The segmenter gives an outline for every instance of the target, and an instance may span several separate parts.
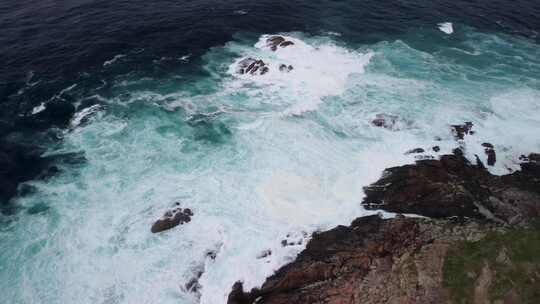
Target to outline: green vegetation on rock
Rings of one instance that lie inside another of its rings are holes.
[[[538,303],[540,296],[540,226],[536,224],[534,228],[524,229],[515,229],[504,232],[490,232],[482,239],[475,242],[463,241],[449,250],[444,265],[444,287],[448,289],[450,297],[455,303],[473,303],[475,298],[480,298],[497,303],[506,298],[508,302],[529,303]]]

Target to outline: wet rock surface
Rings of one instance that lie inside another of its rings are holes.
[[[266,74],[269,70],[269,68],[265,62],[259,59],[255,59],[250,57],[242,59],[238,64],[237,71],[238,74],[262,75]]]
[[[484,148],[485,153],[487,156],[487,164],[490,166],[494,166],[496,162],[496,153],[492,144],[488,143],[483,143],[482,145],[485,149]]]
[[[370,122],[374,126],[384,128],[393,131],[397,131],[404,128],[409,127],[413,124],[409,121],[407,121],[402,119],[396,115],[381,113],[380,114],[376,114],[375,118]]]
[[[406,152],[404,153],[406,154],[414,154],[423,153],[426,151],[422,148],[415,148],[410,150]]]
[[[292,65],[290,65],[280,64],[279,68],[280,72],[289,72],[293,70],[294,69]]]
[[[537,169],[540,163],[535,161],[526,162],[522,164],[522,170],[509,175],[501,176],[491,175],[482,165],[473,165],[465,158],[460,150],[456,149],[452,155],[444,155],[438,160],[421,160],[412,165],[401,166],[387,169],[380,180],[365,188],[366,197],[363,202],[367,209],[380,209],[391,212],[404,213],[412,213],[435,218],[440,218],[453,216],[488,219],[503,223],[514,224],[526,221],[532,216],[537,216],[540,212],[540,183]]]
[[[193,212],[188,208],[183,208],[179,207],[180,203],[176,203],[176,207],[168,211],[158,220],[152,225],[151,230],[152,233],[158,233],[167,230],[171,229],[179,225],[190,222],[193,215]]]
[[[442,156],[440,160],[421,160],[414,164],[387,169],[380,180],[365,189],[366,197],[364,204],[369,208],[404,213],[414,213],[434,218],[407,218],[400,216],[390,219],[383,219],[376,215],[356,219],[348,226],[339,226],[326,232],[314,233],[305,250],[300,253],[295,261],[281,268],[259,288],[245,291],[241,282],[235,283],[228,298],[228,304],[263,303],[269,304],[330,303],[533,303],[540,297],[540,257],[536,254],[540,247],[540,228],[536,223],[540,208],[540,155],[534,154],[522,158],[521,171],[503,176],[493,176],[482,166],[472,165],[457,148],[453,154]]]
[[[540,286],[540,276],[536,273],[540,266],[540,259],[534,254],[536,246],[540,246],[540,230],[536,229],[506,231],[490,222],[480,222],[473,220],[455,221],[418,218],[405,218],[383,219],[376,215],[356,219],[348,226],[339,226],[323,233],[315,233],[305,249],[294,262],[281,268],[259,288],[245,292],[241,282],[235,283],[228,299],[229,304],[263,303],[267,304],[334,303],[488,303],[488,299],[505,300],[510,293],[516,301],[503,303],[534,303]],[[529,242],[531,249],[514,245],[524,241]],[[526,269],[526,272],[516,273],[519,269]],[[520,283],[510,283],[512,278]]]
[[[456,125],[452,125],[452,131],[456,139],[463,140],[466,134],[467,135],[473,135],[474,131],[472,130],[473,126],[474,126],[472,122],[465,122],[464,124]]]
[[[291,41],[287,40],[283,37],[281,36],[270,36],[266,41],[267,45],[272,51],[276,51],[278,48],[278,47],[282,48],[293,45],[295,44]]]
[[[446,223],[431,220],[406,218],[384,220],[375,215],[356,219],[350,226],[339,226],[329,231],[315,234],[305,249],[294,262],[280,269],[259,288],[244,293],[241,282],[235,284],[228,300],[228,304],[261,303],[429,303],[438,303],[445,298],[441,291],[442,281],[430,278],[434,275],[442,276],[443,262],[442,258],[448,249],[448,242],[457,239],[475,239],[482,235],[476,225],[468,223],[456,225],[449,236],[442,241],[433,242],[433,238],[445,235]],[[409,269],[414,267],[418,270],[409,273]]]

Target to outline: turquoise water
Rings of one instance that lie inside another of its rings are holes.
[[[29,182],[37,190],[15,201],[24,211],[11,216],[0,215],[0,283],[4,303],[224,303],[229,289],[236,280],[243,280],[247,288],[260,285],[268,275],[291,259],[302,249],[310,232],[346,223],[368,212],[361,207],[362,187],[376,180],[386,167],[414,162],[414,156],[403,153],[411,148],[441,146],[440,154],[448,153],[457,146],[448,126],[472,120],[476,134],[463,142],[467,156],[473,161],[475,153],[485,160],[481,143],[491,142],[499,155],[492,173],[501,174],[518,169],[518,155],[540,150],[540,47],[529,40],[497,34],[483,33],[456,24],[451,35],[434,28],[419,30],[399,38],[368,45],[342,40],[338,32],[313,36],[297,32],[285,33],[296,45],[273,52],[264,46],[265,36],[240,35],[226,45],[209,49],[200,63],[206,72],[194,75],[180,71],[169,79],[138,78],[128,73],[111,83],[112,97],[92,93],[78,102],[96,101],[94,106],[78,112],[58,145],[49,148],[47,155],[78,153],[88,160],[81,164],[64,164],[60,174],[48,180]],[[160,234],[150,234],[150,225],[177,201],[194,211],[192,222]],[[261,59],[270,65],[270,73],[260,76],[235,74],[236,63],[247,56]],[[400,116],[399,131],[373,127],[370,122],[379,112]],[[103,69],[112,69],[135,54],[124,54],[104,63]],[[202,269],[199,292],[191,292],[184,287]],[[302,245],[282,247],[281,242],[289,233],[291,239],[304,239]],[[295,66],[291,73],[282,73],[276,68],[283,63]],[[270,257],[256,258],[267,248],[272,250]],[[215,260],[208,258],[207,251],[217,251]],[[180,59],[189,62],[189,54],[177,54]]]

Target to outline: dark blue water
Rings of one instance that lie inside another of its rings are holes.
[[[301,229],[312,230],[345,222],[363,212],[357,204],[363,186],[376,178],[386,165],[411,161],[401,153],[442,136],[442,151],[450,151],[454,143],[446,126],[471,119],[479,129],[478,134],[490,140],[501,152],[495,174],[513,168],[513,157],[540,146],[537,139],[540,78],[540,1],[441,1],[317,1],[33,1],[0,1],[0,244],[0,280],[10,303],[30,303],[40,299],[48,303],[132,303],[135,298],[142,303],[196,303],[199,296],[205,304],[221,298],[234,280],[245,278],[254,286],[297,251],[283,252],[276,238]],[[194,223],[177,233],[158,237],[150,235],[148,227],[171,201],[182,200],[195,210]],[[266,78],[242,79],[229,71],[234,62],[245,56],[263,56],[269,62],[289,61],[297,68],[288,76],[272,74]],[[373,129],[365,123],[379,112],[395,114],[414,124],[400,134]],[[285,33],[297,41],[297,49],[277,55],[254,45],[266,34]],[[203,294],[196,295],[178,287],[205,263],[207,268],[202,278]],[[261,266],[256,251],[274,246],[273,260]],[[223,259],[204,263],[205,250],[221,248]],[[444,34],[438,27],[441,22],[453,22],[454,34]],[[468,154],[479,153],[471,142]]]
[[[351,44],[373,43],[377,41],[402,38],[409,33],[428,28],[443,20],[471,26],[481,31],[505,33],[522,36],[537,42],[540,28],[540,2],[523,0],[515,1],[344,1],[199,1],[78,1],[5,1],[0,4],[0,97],[0,133],[2,144],[2,153],[4,168],[10,163],[0,176],[1,184],[0,199],[5,201],[13,195],[18,181],[26,180],[41,173],[48,166],[38,155],[42,152],[38,148],[58,139],[48,131],[52,127],[64,127],[75,110],[69,105],[63,105],[38,117],[26,117],[33,107],[51,98],[73,83],[81,84],[74,91],[60,97],[71,103],[119,75],[130,73],[145,77],[166,78],[182,69],[191,74],[203,73],[196,59],[213,46],[222,45],[239,33],[268,33],[297,31],[314,34],[328,31],[342,33],[341,39]],[[137,53],[121,66],[103,71],[102,64],[116,54]],[[157,65],[153,62],[162,58],[176,58],[178,54],[191,54],[190,66],[174,60],[164,60]],[[26,162],[36,165],[29,169]],[[108,91],[106,86],[100,92]]]

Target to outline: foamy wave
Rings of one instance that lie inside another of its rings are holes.
[[[34,115],[39,113],[45,110],[46,108],[45,103],[41,103],[41,104],[33,108],[31,113]]]
[[[537,100],[540,100],[540,91],[529,89],[517,89],[496,95],[490,99],[491,112],[482,115],[476,120],[477,124],[475,128],[476,132],[474,136],[469,136],[465,138],[467,154],[469,159],[473,160],[476,154],[485,163],[488,161],[481,143],[491,143],[494,147],[497,154],[497,159],[495,166],[487,168],[494,174],[506,174],[512,171],[519,169],[519,155],[527,155],[532,152],[540,150],[540,142],[537,135],[540,134],[540,105]]]
[[[105,67],[113,64],[118,60],[127,56],[123,54],[117,54],[119,55],[115,55],[112,59],[108,60],[103,63],[103,67]]]
[[[133,86],[111,80],[107,90],[108,99],[98,98],[106,107],[94,106],[78,112],[71,123],[77,127],[64,135],[61,147],[52,147],[50,153],[83,153],[87,163],[44,181],[35,181],[36,193],[19,198],[17,203],[22,209],[39,204],[51,205],[50,211],[38,216],[20,212],[8,235],[0,244],[0,253],[6,261],[2,279],[3,298],[10,302],[85,303],[149,303],[214,304],[225,303],[232,284],[242,279],[247,289],[258,286],[277,269],[294,258],[304,247],[311,232],[349,223],[355,217],[370,214],[362,208],[363,187],[377,180],[385,168],[415,162],[415,155],[404,155],[405,151],[420,147],[433,156],[448,153],[458,145],[450,131],[450,125],[473,120],[476,133],[464,139],[467,156],[474,161],[474,154],[484,155],[480,144],[488,141],[496,147],[498,163],[491,171],[503,170],[517,154],[540,150],[538,109],[539,91],[525,87],[538,82],[530,76],[535,67],[530,59],[515,51],[520,45],[505,43],[504,56],[498,56],[482,34],[468,40],[480,54],[479,59],[487,52],[499,60],[516,64],[523,72],[501,70],[502,65],[470,66],[407,45],[405,41],[382,42],[368,47],[374,51],[356,51],[335,43],[328,37],[304,37],[300,34],[290,34],[285,37],[295,44],[273,50],[267,48],[264,35],[256,45],[243,41],[232,42],[221,48],[212,48],[203,58],[209,77],[196,77],[187,85],[162,90],[161,79],[128,79]],[[150,227],[175,201],[192,209],[194,214],[191,222],[158,235],[150,233]],[[260,59],[269,65],[269,72],[262,75],[238,75],[234,63],[245,57]],[[375,127],[371,122],[378,114],[399,121],[393,130]],[[199,295],[184,287],[201,270]],[[295,239],[293,246],[281,246],[282,239]],[[295,66],[291,71],[278,71],[281,64]],[[208,250],[216,251],[215,260],[207,257]],[[435,145],[440,147],[440,153],[432,152]],[[19,253],[21,246],[32,249]],[[261,251],[273,253],[262,258]],[[92,114],[90,122],[80,126]]]
[[[101,106],[97,104],[96,104],[82,110],[76,113],[73,117],[70,122],[70,126],[71,128],[75,128],[80,125],[83,120],[92,115],[100,110]]]
[[[452,34],[454,32],[453,25],[451,22],[445,22],[443,23],[439,23],[438,25],[440,30],[446,34]]]
[[[295,44],[272,51],[267,44],[267,40],[271,35],[263,35],[255,45],[255,49],[246,50],[246,56],[262,60],[269,67],[269,71],[263,75],[237,75],[236,70],[237,65],[244,57],[239,58],[229,67],[229,73],[245,82],[253,82],[259,85],[262,90],[280,95],[283,100],[291,99],[291,104],[281,113],[285,115],[301,115],[302,113],[316,110],[325,97],[343,94],[346,88],[348,80],[352,75],[364,73],[365,67],[369,62],[374,53],[361,53],[341,47],[331,43],[326,43],[318,45],[307,43],[300,39],[289,36],[281,36]],[[280,71],[280,64],[293,67],[289,72]]]

